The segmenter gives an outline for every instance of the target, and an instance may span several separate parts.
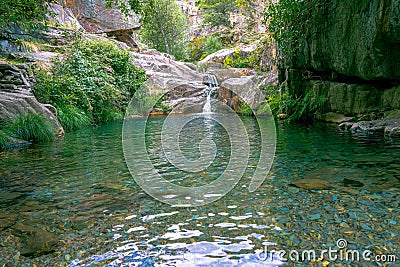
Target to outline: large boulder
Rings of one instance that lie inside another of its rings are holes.
[[[251,53],[255,51],[259,42],[257,41],[250,45],[241,45],[231,48],[226,49],[222,49],[209,55],[199,62],[198,65],[204,65],[208,67],[212,67],[214,63],[218,63],[222,64],[227,57],[234,58],[236,54],[243,58],[249,57]]]
[[[258,109],[259,105],[264,99],[263,95],[251,78],[245,76],[240,78],[231,78],[226,80],[222,82],[219,88],[217,89],[218,99],[223,102],[230,106],[234,111],[239,112],[240,108],[239,106],[242,101],[246,103],[253,109]]]
[[[71,10],[85,30],[90,33],[105,33],[109,36],[113,36],[118,40],[126,43],[132,47],[138,47],[137,42],[132,35],[134,30],[140,29],[141,25],[139,21],[140,16],[133,14],[125,15],[116,7],[106,8],[106,0],[60,0],[59,3]]]
[[[42,115],[50,120],[57,129],[63,129],[57,118],[56,114],[56,110],[52,105],[39,103],[33,94],[31,88],[34,78],[30,72],[28,66],[23,64],[17,65],[13,65],[4,63],[0,63],[0,119],[5,120],[21,115],[25,115],[31,113]]]
[[[185,63],[176,61],[170,55],[166,54],[153,50],[146,51],[142,51],[141,53],[131,53],[135,63],[135,65],[145,70],[147,75],[151,76],[156,74],[162,76],[176,78],[180,80],[192,81],[192,82],[196,81],[202,83],[204,75],[198,72]]]
[[[104,33],[122,30],[131,30],[140,28],[139,17],[134,15],[125,16],[118,8],[114,7],[110,8],[105,8],[106,4],[105,0],[62,0],[61,2],[65,7],[69,8],[72,12],[77,18],[85,30],[91,33]]]
[[[193,66],[185,63],[176,61],[169,55],[152,50],[148,50],[141,53],[131,52],[135,64],[145,70],[150,79],[146,83],[146,89],[150,95],[155,95],[159,97],[165,94],[168,94],[168,99],[164,103],[170,106],[173,113],[190,113],[201,112],[205,102],[205,93],[208,88],[203,82],[204,74],[202,74],[193,69]]]
[[[48,19],[53,21],[66,28],[70,28],[78,30],[83,30],[83,27],[82,27],[77,19],[70,9],[61,5],[53,3],[49,3],[49,7],[47,8],[53,13],[48,15]]]

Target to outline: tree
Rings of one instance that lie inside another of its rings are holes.
[[[143,16],[142,21],[142,28],[140,34],[146,44],[153,48],[161,52],[165,52],[174,56],[178,59],[184,59],[186,52],[186,48],[189,41],[189,21],[187,16],[183,14],[177,3],[173,0],[147,0],[149,1],[142,5],[142,12]]]
[[[316,11],[323,8],[325,1],[321,0],[271,0],[266,6],[265,17],[268,27],[268,28],[275,40],[276,40],[281,51],[280,60],[287,59],[295,56],[297,51],[301,49],[310,27]]]
[[[230,19],[230,15],[237,9],[237,6],[235,0],[198,0],[197,4],[202,12],[203,18],[204,23],[209,23],[212,27],[224,26],[230,28],[232,27]]]
[[[113,7],[113,6],[118,8],[125,14],[134,13],[140,15],[142,14],[143,10],[144,2],[143,2],[139,0],[106,0],[106,7],[109,7],[107,8]]]

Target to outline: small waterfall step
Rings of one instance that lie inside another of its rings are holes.
[[[213,92],[218,86],[218,82],[215,75],[210,74],[206,74],[206,75],[203,80],[203,83],[209,86],[208,90],[206,92],[206,102],[203,108],[203,113],[207,114],[212,112],[211,105],[211,97]]]
[[[219,86],[218,83],[216,76],[212,74],[206,74],[203,79],[203,83],[211,88],[215,88]]]

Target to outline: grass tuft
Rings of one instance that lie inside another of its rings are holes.
[[[79,109],[75,107],[71,106],[67,106],[65,107],[58,107],[57,110],[58,114],[58,118],[61,124],[65,130],[74,130],[85,127],[91,125],[91,119],[86,113]]]
[[[0,130],[0,150],[5,148],[9,143],[10,141],[9,134],[8,134],[2,130]]]
[[[54,138],[55,129],[48,120],[44,117],[40,115],[36,114],[30,114],[26,115],[21,115],[12,119],[5,125],[6,133],[10,133],[10,136],[16,138],[28,141],[37,142],[45,142],[52,141]]]

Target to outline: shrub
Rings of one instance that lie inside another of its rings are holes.
[[[222,49],[223,47],[219,39],[213,36],[209,36],[207,37],[199,37],[194,39],[188,44],[190,59],[192,61],[198,61],[203,59],[210,54]]]
[[[66,107],[61,107],[57,108],[58,116],[59,121],[65,130],[73,130],[88,126],[92,123],[89,116],[84,112],[72,106],[64,106]]]
[[[236,49],[234,53],[233,52],[232,57],[227,56],[224,60],[223,63],[226,67],[231,68],[233,67],[238,68],[246,68],[250,67],[249,59],[247,58],[242,58],[240,54],[240,50],[238,49]]]
[[[112,42],[96,40],[78,39],[74,45],[69,49],[63,57],[55,60],[50,72],[39,69],[36,73],[38,81],[35,87],[34,92],[39,101],[53,104],[62,114],[60,119],[70,130],[87,124],[88,118],[95,123],[106,122],[122,118],[126,107],[130,99],[138,88],[145,82],[146,78],[145,72],[134,65],[131,56],[129,52],[120,48]]]
[[[205,40],[205,53],[208,55],[218,51],[219,50],[220,50],[223,48],[221,43],[220,42],[218,38],[212,36],[208,36]]]
[[[14,24],[18,22],[20,27],[31,29],[40,28],[42,24],[40,22],[44,22],[45,16],[49,13],[45,6],[46,6],[46,2],[50,2],[50,0],[2,0],[0,7],[0,26],[9,26]]]
[[[51,124],[46,118],[40,115],[36,114],[30,114],[26,115],[22,115],[18,116],[7,122],[5,127],[6,131],[5,133],[9,133],[11,137],[34,142],[45,142],[53,140],[55,132],[55,128]]]
[[[234,67],[235,63],[234,65],[234,61],[231,57],[227,56],[227,58],[226,56],[223,62],[224,66],[228,67],[226,68],[230,68]]]
[[[240,102],[239,104],[239,108],[238,113],[240,113],[242,115],[247,116],[251,116],[253,115],[253,111],[249,105],[244,102]]]
[[[316,99],[314,99],[311,91],[303,96],[297,97],[296,98],[286,93],[281,93],[277,86],[270,86],[264,90],[266,94],[266,98],[265,102],[268,103],[272,113],[276,116],[281,113],[284,113],[288,115],[288,121],[293,121],[301,119],[307,119],[311,118],[313,114],[324,100],[324,97],[320,97]],[[267,111],[267,107],[262,105],[260,108],[259,112],[263,112]]]
[[[9,142],[10,141],[9,134],[8,134],[2,130],[0,130],[0,149],[2,149],[6,147],[6,146]]]

